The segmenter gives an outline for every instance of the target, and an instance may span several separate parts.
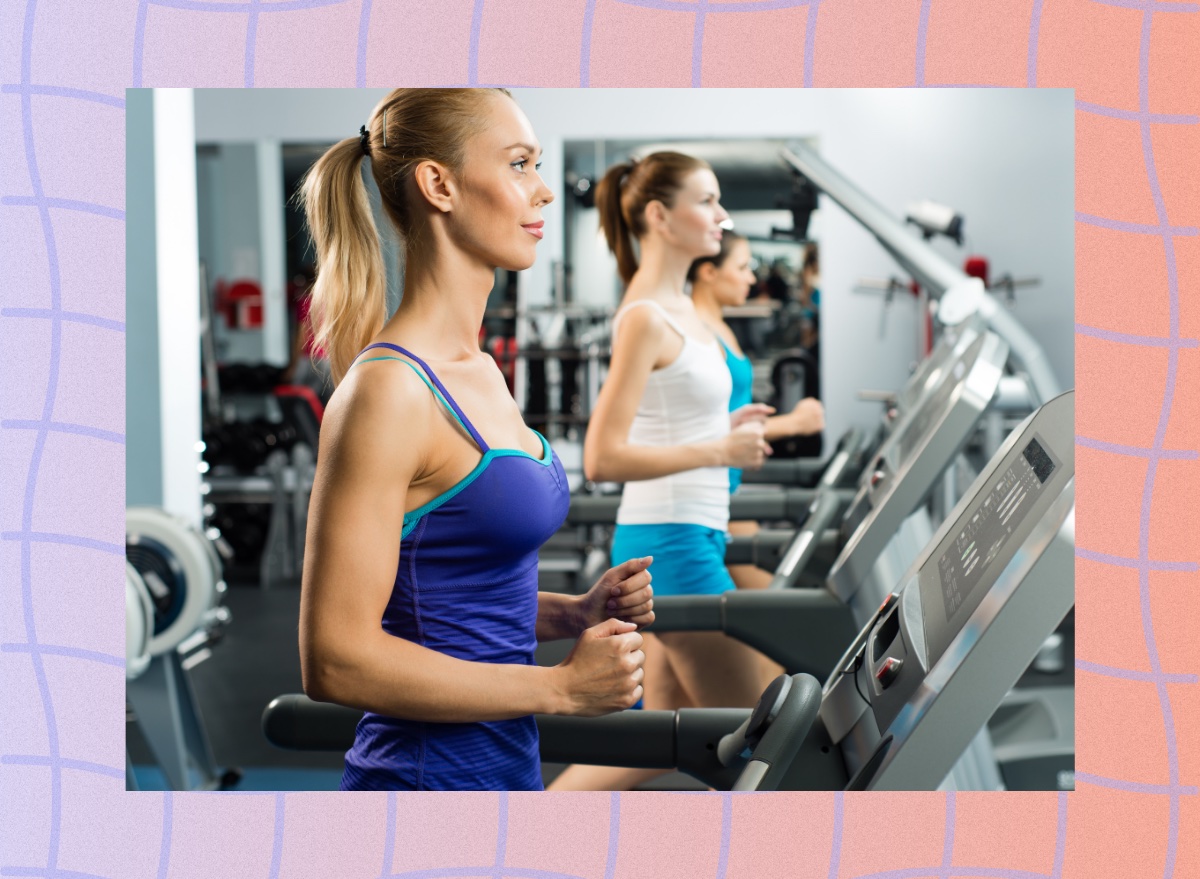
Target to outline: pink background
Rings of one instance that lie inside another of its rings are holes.
[[[547,877],[737,876],[854,877],[1200,877],[1200,660],[1197,655],[1200,543],[1200,78],[1200,5],[1162,0],[1005,0],[1001,2],[838,0],[563,0],[535,4],[513,0],[102,0],[8,0],[0,8],[0,578],[0,876],[87,877],[284,876]],[[522,86],[1035,86],[1075,88],[1077,113],[1078,651],[1077,791],[1071,794],[776,794],[378,795],[125,793],[121,766],[122,632],[106,623],[119,596],[123,486],[124,94],[129,86],[371,86],[491,84]]]

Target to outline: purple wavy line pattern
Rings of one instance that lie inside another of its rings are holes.
[[[1155,347],[1193,348],[1200,347],[1200,339],[1188,338],[1171,338],[1153,337],[1130,334],[1077,324],[1075,328],[1076,335],[1088,336],[1122,344]]]
[[[816,31],[821,0],[812,0],[808,7],[806,26],[805,32],[803,86],[810,89],[813,85],[813,73]]]
[[[163,795],[162,824],[158,871],[157,875],[158,879],[166,879],[169,869],[172,833],[173,827],[173,799],[172,792],[166,791]]]
[[[1050,879],[1061,879],[1065,858],[1067,827],[1067,815],[1068,797],[1066,792],[1059,792],[1057,796],[1057,814],[1056,837],[1054,860]]]
[[[34,196],[4,196],[0,206],[9,210],[36,209],[46,250],[46,273],[53,303],[49,309],[0,308],[0,317],[51,320],[50,365],[40,419],[3,419],[0,429],[34,434],[33,451],[26,470],[20,529],[2,532],[3,540],[19,544],[21,615],[27,641],[0,643],[0,652],[28,655],[45,727],[47,754],[0,753],[0,765],[42,767],[48,770],[50,832],[44,866],[10,865],[0,854],[0,876],[92,877],[100,875],[61,868],[65,770],[120,779],[119,768],[61,755],[58,720],[43,657],[69,657],[96,666],[121,667],[123,657],[39,641],[34,599],[46,586],[35,576],[31,557],[35,543],[68,546],[115,554],[124,550],[118,545],[53,530],[53,522],[34,528],[33,511],[48,458],[43,455],[50,435],[59,433],[123,444],[123,434],[54,420],[54,403],[72,390],[58,384],[62,323],[83,323],[124,334],[125,322],[63,310],[53,210],[81,212],[125,222],[125,210],[68,198],[48,197],[43,190],[33,129],[34,98],[66,99],[124,110],[125,99],[87,88],[34,83],[32,64],[37,0],[27,0],[22,20],[20,82],[0,86],[0,93],[20,98],[20,142]],[[1163,672],[1151,615],[1150,571],[1200,571],[1195,560],[1163,561],[1149,558],[1150,512],[1159,460],[1196,461],[1197,450],[1165,448],[1166,431],[1175,413],[1180,350],[1200,348],[1200,339],[1180,337],[1180,297],[1175,238],[1200,235],[1196,226],[1170,222],[1150,136],[1150,125],[1197,125],[1197,115],[1151,113],[1149,100],[1151,24],[1156,14],[1196,13],[1200,5],[1152,0],[1092,0],[1099,4],[1142,13],[1138,109],[1130,111],[1077,100],[1077,111],[1136,123],[1140,130],[1145,169],[1155,205],[1157,224],[1141,224],[1077,213],[1076,221],[1134,235],[1152,235],[1162,240],[1168,271],[1170,337],[1154,338],[1077,325],[1076,333],[1118,344],[1167,348],[1169,368],[1152,447],[1125,446],[1090,437],[1077,437],[1080,446],[1149,460],[1142,498],[1137,559],[1080,548],[1080,558],[1139,570],[1140,610],[1151,671],[1140,671],[1076,659],[1078,671],[1155,685],[1167,738],[1169,784],[1155,786],[1083,772],[1075,776],[1082,785],[1168,798],[1170,806],[1164,876],[1177,876],[1181,797],[1197,796],[1197,787],[1181,782],[1176,725],[1168,685],[1196,685],[1200,675]],[[358,86],[367,85],[367,45],[373,0],[364,0],[357,6],[344,0],[255,0],[229,4],[204,0],[138,0],[128,6],[133,20],[131,84],[141,87],[149,7],[247,16],[243,79],[248,87],[254,85],[258,17],[342,5],[359,21],[355,77]],[[807,6],[808,23],[804,46],[804,85],[812,86],[819,3],[766,0],[745,3],[656,0],[613,0],[629,7],[692,13],[696,18],[691,66],[693,87],[702,84],[704,24],[709,14],[749,14]],[[474,875],[579,879],[569,874],[506,866],[509,800],[501,794],[494,866],[396,872],[396,794],[388,794],[384,818],[387,822],[381,875],[415,877]],[[951,866],[956,829],[956,798],[947,794],[942,863],[938,866],[864,873],[874,879],[905,879],[926,876],[1044,877],[1046,873],[985,867]],[[172,870],[172,839],[184,830],[174,828],[174,797],[163,793],[157,876],[166,878]],[[274,793],[274,829],[268,875],[279,876],[286,847],[286,796]],[[844,844],[844,797],[839,791],[833,798],[833,828],[827,875],[839,878]],[[1025,71],[1027,84],[1036,85],[1044,0],[1033,0]],[[474,0],[465,84],[477,85],[484,0]],[[720,851],[715,875],[724,876],[733,849],[732,796],[721,795]],[[584,0],[579,83],[589,85],[596,1]],[[619,852],[621,795],[611,795],[605,877],[616,876]],[[1051,879],[1064,875],[1068,795],[1057,795],[1057,830]],[[915,82],[925,86],[927,24],[937,8],[928,0],[920,7]]]
[[[356,63],[356,88],[366,88],[367,47],[372,9],[372,0],[362,0],[358,38],[358,43]]]
[[[810,5],[815,0],[746,0],[746,2],[709,2],[707,0],[641,0],[612,0],[623,5],[662,11],[700,13],[724,13],[747,14],[757,12],[790,10]]]
[[[925,84],[925,68],[927,49],[927,41],[929,21],[932,0],[922,0],[918,19],[917,38],[915,57],[916,68],[914,79],[915,86],[922,88]]]
[[[113,544],[85,537],[45,532],[23,531],[21,532],[5,532],[0,536],[3,540],[20,541],[27,545],[31,543],[49,543],[91,549],[110,554],[124,556],[124,544]],[[44,437],[49,431],[42,430],[38,432],[39,437]]]
[[[73,89],[59,86],[12,84],[0,87],[0,93],[9,94],[20,94],[27,93],[33,95],[59,97],[102,104],[121,109],[125,109],[125,99],[83,89]]]
[[[45,869],[49,874],[57,870],[62,816],[62,768],[57,717],[50,692],[47,672],[39,646],[33,601],[33,569],[32,556],[33,508],[43,455],[49,434],[48,429],[37,429],[26,481],[22,509],[22,521],[20,574],[23,618],[30,659],[40,699],[42,717],[46,727],[50,789],[50,823]],[[61,282],[57,256],[57,245],[48,201],[44,192],[34,143],[32,93],[23,89],[20,95],[22,136],[27,170],[33,194],[32,205],[38,210],[43,240],[46,249],[52,312],[61,310]],[[43,402],[42,421],[49,422],[52,418],[57,391],[61,340],[61,322],[52,319],[50,339],[50,365]],[[22,86],[32,86],[32,58],[36,0],[29,0],[25,8],[20,65]]]
[[[28,653],[36,650],[45,655],[55,655],[98,663],[124,669],[126,664],[126,657],[66,646],[42,644],[36,645],[17,643],[5,643],[0,646],[0,652]]]
[[[1182,786],[1174,784],[1165,785],[1142,783],[1110,778],[1090,773],[1076,771],[1075,780],[1087,784],[1135,793],[1162,795],[1168,796],[1176,801],[1180,795],[1196,796],[1198,792],[1197,786]]]
[[[1172,124],[1191,125],[1200,123],[1200,116],[1183,114],[1176,115],[1166,114],[1145,113],[1108,107],[1076,99],[1075,105],[1077,110],[1097,115],[1129,121],[1146,121],[1156,124]]]
[[[1075,663],[1075,669],[1096,674],[1128,680],[1158,683],[1197,683],[1200,679],[1200,675],[1183,673],[1179,674],[1147,672],[1113,667],[1078,659]]]
[[[1121,567],[1144,568],[1148,570],[1190,572],[1200,569],[1200,564],[1188,561],[1166,561],[1124,557],[1112,554],[1103,553],[1080,547],[1076,547],[1075,557]]]
[[[708,6],[707,0],[698,0],[696,9],[693,36],[692,67],[691,84],[693,88],[700,88],[702,83],[703,42],[705,18]]]
[[[613,792],[610,797],[609,837],[606,857],[604,879],[614,879],[617,861],[619,846],[620,812],[620,802],[621,796],[619,792]]]
[[[839,874],[841,854],[843,843],[844,797],[844,792],[838,790],[834,795],[834,818],[829,866],[827,873],[827,879],[837,879]]]
[[[1044,0],[1034,0],[1030,18],[1030,31],[1028,40],[1026,86],[1032,88],[1037,86],[1037,54]]]
[[[125,216],[122,210],[76,200],[53,198],[13,196],[7,196],[0,199],[0,204],[7,206],[18,206],[61,209],[87,213],[123,221]]]
[[[1148,463],[1139,521],[1139,561],[1149,560],[1150,513],[1157,470],[1174,404],[1179,355],[1178,348],[1167,348],[1168,366],[1159,419]],[[1158,221],[1163,230],[1162,237],[1167,265],[1170,323],[1170,339],[1179,336],[1179,301],[1174,239],[1170,232],[1167,211],[1158,177],[1148,117],[1138,121],[1145,165]],[[1178,843],[1179,815],[1179,756],[1170,695],[1164,682],[1158,681],[1154,684],[1161,709],[1166,739],[1170,788],[1169,819],[1164,877],[1173,877]],[[1163,674],[1152,617],[1148,567],[1139,568],[1139,599],[1144,637],[1153,674]],[[1139,110],[1145,118],[1149,116],[1149,72],[1152,11],[1161,4],[1152,4],[1143,14],[1139,62]]]
[[[955,866],[948,871],[944,870],[940,867],[914,867],[860,874],[853,879],[924,879],[935,876],[944,877],[952,875],[956,877],[989,877],[989,879],[1047,879],[1047,874],[1031,871],[996,868]]]
[[[1169,0],[1091,0],[1102,5],[1120,8],[1138,10],[1148,13],[1160,12],[1165,13],[1187,13],[1196,12],[1200,7],[1195,4],[1169,2]]]
[[[494,862],[496,879],[501,879],[505,871],[508,830],[508,809],[509,801],[507,792],[500,792],[499,797],[495,861]]]
[[[1184,227],[1158,226],[1123,221],[1099,217],[1077,212],[1076,221],[1117,231],[1148,235],[1193,236],[1200,234],[1200,228],[1188,226]]]
[[[68,769],[121,779],[125,778],[125,769],[117,767],[111,767],[79,760],[60,760],[57,765],[61,769]],[[50,758],[37,755],[4,755],[0,763],[12,765],[51,766]]]
[[[1076,445],[1125,456],[1136,457],[1148,457],[1154,453],[1153,449],[1144,448],[1113,443],[1077,435],[1075,439]],[[1200,457],[1200,452],[1193,450],[1163,450],[1157,454],[1161,459],[1184,460],[1195,460]]]
[[[93,315],[70,312],[59,312],[56,317],[64,323],[76,323],[88,325],[123,333],[125,332],[125,325],[123,321],[118,321]],[[27,317],[43,319],[55,319],[55,313],[48,309],[22,308],[0,309],[0,317]]]

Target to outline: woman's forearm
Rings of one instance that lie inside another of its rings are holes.
[[[313,650],[304,668],[305,693],[319,701],[334,702],[397,718],[435,722],[477,722],[509,719],[537,713],[560,713],[567,699],[560,690],[558,669],[536,666],[463,661],[380,631],[378,635],[337,649]]]
[[[577,638],[585,627],[578,596],[539,591],[538,596],[538,608],[536,626],[536,637],[539,642]]]
[[[797,435],[796,422],[791,412],[766,418],[764,438],[769,442]]]
[[[685,445],[662,447],[644,446],[624,443],[594,450],[590,456],[585,445],[585,470],[588,479],[599,482],[626,482],[652,479],[700,468],[728,466],[721,439]]]

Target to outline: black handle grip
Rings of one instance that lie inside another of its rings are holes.
[[[809,733],[820,711],[822,696],[821,685],[811,675],[799,674],[792,677],[792,684],[777,717],[769,727],[752,753],[750,762],[732,787],[733,791],[760,790],[777,790]]]
[[[352,746],[356,727],[363,714],[360,710],[328,703],[316,702],[301,694],[288,694],[273,698],[262,714],[262,729],[267,740],[276,747],[293,750],[346,751]]]

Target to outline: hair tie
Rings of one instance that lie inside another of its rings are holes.
[[[364,155],[369,157],[371,153],[370,147],[369,134],[368,128],[364,125],[360,127],[360,142],[362,151]]]

